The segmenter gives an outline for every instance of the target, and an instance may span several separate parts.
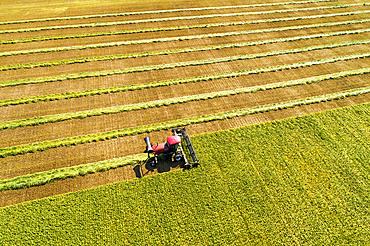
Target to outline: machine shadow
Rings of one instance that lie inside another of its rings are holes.
[[[180,168],[184,168],[185,164],[184,160],[179,161],[175,162],[168,158],[162,158],[158,159],[158,164],[154,167],[150,166],[151,158],[146,161],[138,164],[134,166],[133,171],[134,171],[137,178],[141,178],[155,173],[159,173],[168,172],[174,169]]]

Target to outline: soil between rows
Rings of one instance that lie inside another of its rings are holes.
[[[25,32],[4,34],[0,34],[0,39],[3,40],[22,39],[38,37],[43,37],[67,35],[74,35],[90,33],[116,32],[126,30],[135,30],[153,28],[161,28],[181,26],[207,24],[245,21],[249,21],[265,19],[290,18],[300,16],[309,16],[331,14],[360,11],[364,11],[370,8],[366,6],[355,6],[346,8],[330,9],[302,11],[283,13],[277,13],[258,15],[235,16],[229,17],[216,17],[199,19],[181,20],[166,21],[162,22],[144,23],[98,27],[75,28],[50,30],[31,32]],[[180,17],[184,15],[177,15]]]
[[[101,104],[97,107],[102,107],[107,101],[112,102],[116,105],[120,102],[126,104],[164,99],[231,89],[287,81],[290,77],[294,77],[294,79],[307,78],[307,72],[311,76],[315,76],[343,71],[350,68],[355,69],[366,67],[363,63],[359,64],[354,61],[340,63],[335,66],[321,65],[313,69],[303,69],[299,72],[293,70],[274,72],[274,77],[269,73],[252,76],[252,75],[234,78],[194,83],[183,85],[179,85],[163,88],[155,88],[148,90],[144,90],[83,98],[51,102],[44,102],[37,104],[40,106],[49,106],[50,109],[62,109],[60,107],[74,111],[77,111],[78,105],[85,106],[85,108],[93,108],[96,103]],[[162,107],[158,109],[153,109],[134,111],[75,120],[13,129],[9,129],[0,131],[0,138],[4,140],[0,144],[0,148],[67,137],[107,131],[139,125],[170,120],[171,113],[168,107]],[[338,89],[344,90],[368,86],[369,75],[363,75],[359,76],[352,76],[342,80],[324,81],[317,84],[323,87],[330,86],[338,86]],[[25,113],[36,111],[32,106],[38,105],[18,105],[24,107],[17,107]],[[150,113],[150,111],[157,112],[165,112],[169,114],[158,118],[155,113]],[[178,104],[170,106],[173,108],[187,108],[186,104]],[[219,100],[227,104],[223,99],[220,98],[214,101]],[[150,116],[146,117],[142,116],[147,114],[148,110]],[[345,83],[345,87],[340,87],[343,82]],[[163,117],[170,117],[169,119],[163,119]],[[233,104],[233,100],[229,103]],[[69,104],[71,100],[73,104]],[[215,105],[219,105],[216,101]],[[31,106],[29,110],[26,109]]]
[[[85,72],[100,71],[126,68],[131,67],[166,64],[179,62],[192,61],[202,59],[210,59],[226,57],[227,56],[247,55],[283,50],[294,49],[319,45],[324,45],[343,42],[357,41],[369,39],[369,33],[361,33],[363,34],[347,35],[308,40],[303,40],[291,42],[269,44],[265,45],[243,47],[237,48],[229,48],[217,50],[202,51],[154,56],[115,60],[99,61],[47,67],[41,67],[29,69],[24,69],[1,71],[0,75],[3,81],[11,80],[24,79],[26,74],[27,78],[33,78],[54,76],[58,75],[80,73]],[[237,39],[233,42],[239,42]]]
[[[306,3],[290,5],[267,6],[261,7],[238,8],[222,9],[209,10],[187,11],[182,12],[162,13],[143,14],[139,15],[120,16],[93,18],[82,19],[60,20],[40,22],[23,23],[15,24],[0,25],[0,30],[6,30],[21,29],[52,26],[56,26],[73,25],[108,22],[112,22],[134,20],[154,19],[163,18],[167,18],[181,16],[197,16],[201,15],[222,14],[235,13],[246,12],[250,12],[271,11],[279,9],[289,9],[302,8],[335,5],[335,2],[321,2],[316,3]],[[232,6],[229,0],[226,6],[224,2],[216,7],[228,6]],[[116,9],[113,9],[111,14],[114,13],[128,13],[126,11],[122,12],[122,9],[120,12]],[[352,4],[354,1],[341,1],[340,4]],[[249,3],[241,2],[241,5],[246,5]],[[275,1],[278,2],[290,2],[288,1]],[[127,11],[129,12],[137,12],[137,8],[135,11]],[[91,16],[91,13],[87,14]],[[182,2],[181,7],[184,3]],[[240,1],[238,5],[240,6]],[[54,16],[50,18],[54,18]]]
[[[109,42],[127,41],[158,38],[164,38],[182,36],[197,35],[213,33],[219,33],[237,31],[253,30],[257,29],[278,28],[290,26],[307,25],[330,22],[351,21],[349,20],[369,19],[370,14],[360,14],[353,16],[341,16],[322,18],[303,20],[288,21],[280,22],[244,25],[220,27],[214,27],[195,29],[190,29],[171,31],[165,31],[133,34],[115,35],[68,39],[44,41],[36,42],[0,45],[0,52],[47,48],[54,47],[60,47],[78,45],[84,45]]]
[[[363,29],[368,28],[368,23],[363,23],[361,24],[339,25],[340,26],[313,28],[297,30],[284,31],[284,33],[280,32],[263,33],[246,35],[232,36],[218,37],[202,39],[175,41],[160,43],[155,43],[119,46],[115,47],[99,48],[79,50],[62,51],[46,53],[38,53],[26,55],[21,55],[2,57],[0,61],[0,65],[11,65],[25,63],[59,60],[72,59],[95,56],[113,55],[131,53],[166,50],[171,49],[193,47],[198,47],[231,43],[238,42],[247,42],[270,39],[285,37],[301,36],[314,34]],[[145,39],[144,36],[140,41]],[[66,48],[66,45],[61,46]]]
[[[170,79],[187,78],[189,77],[231,72],[280,65],[284,64],[299,63],[303,62],[355,54],[364,53],[368,52],[368,45],[357,45],[353,46],[343,47],[338,48],[283,55],[247,60],[239,60],[235,61],[204,65],[181,67],[169,69],[117,75],[106,76],[62,81],[38,84],[33,84],[2,88],[0,91],[3,96],[1,99],[21,98],[23,97],[43,95],[48,94],[61,93],[71,91],[78,91],[127,85],[148,83]],[[260,46],[258,51],[263,52],[263,50]],[[16,114],[10,117],[18,117]],[[149,59],[155,60],[154,56]],[[10,93],[13,97],[8,97]]]
[[[75,178],[58,181],[41,186],[18,190],[11,190],[0,193],[0,207],[7,206],[23,202],[41,198],[80,190],[129,179],[136,178],[136,172],[133,166],[127,166],[105,172],[92,174],[81,177],[81,176]],[[370,98],[369,94],[353,97],[311,105],[304,105],[299,107],[264,113],[235,118],[222,121],[218,121],[195,125],[188,126],[187,129],[191,135],[220,130],[255,124],[292,117],[318,112],[326,110],[368,102]],[[154,142],[156,140],[161,141],[169,134],[169,131],[162,131],[144,135],[130,136],[118,140],[121,143],[113,145],[117,148],[120,145],[130,145],[139,148],[144,146],[142,142],[143,137],[149,135]],[[105,155],[101,160],[122,156],[121,155]],[[149,171],[147,175],[155,174],[156,172]],[[143,174],[149,170],[142,169]],[[110,143],[110,147],[114,146]]]
[[[362,68],[366,68],[368,59],[358,59],[333,63],[322,64],[304,68],[279,71],[271,73],[252,74],[250,75],[227,79],[206,81],[177,85],[166,87],[159,87],[150,89],[131,91],[93,96],[45,102],[41,102],[4,107],[0,107],[1,120],[5,121],[35,117],[35,116],[50,115],[108,107],[123,105],[183,96],[224,90],[236,88],[240,88],[285,81],[321,75]]]
[[[177,0],[169,2],[166,0],[157,0],[153,2],[152,0],[144,0],[140,1],[132,0],[127,0],[125,4],[113,1],[108,1],[99,3],[99,7],[95,4],[90,4],[84,1],[67,3],[65,2],[61,4],[43,0],[28,0],[21,3],[5,1],[2,1],[4,12],[0,14],[0,21],[18,20],[33,19],[48,18],[70,16],[78,16],[98,14],[106,14],[122,12],[153,11],[158,10],[177,9],[181,8],[182,9],[202,7],[227,6],[238,5],[242,5],[246,4],[245,1],[237,0],[229,0],[226,5],[224,0],[215,0],[211,2],[206,0],[194,1],[195,0],[187,1],[183,1]],[[23,14],[19,12],[19,9],[24,9],[29,11],[26,19]],[[257,0],[252,4],[265,4],[266,2],[262,0]],[[288,0],[278,0],[277,2],[288,2]]]

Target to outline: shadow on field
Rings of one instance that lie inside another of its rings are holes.
[[[149,159],[145,162],[140,163],[135,166],[134,165],[133,171],[134,171],[137,178],[139,178],[153,174],[157,173],[161,173],[170,171],[174,169],[181,168],[183,168],[185,163],[183,160],[178,162],[174,162],[169,158],[163,158],[158,159],[158,164],[154,167],[151,166],[150,163],[152,159],[153,158]]]

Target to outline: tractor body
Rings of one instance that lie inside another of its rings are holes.
[[[149,164],[153,167],[157,166],[158,161],[157,156],[159,155],[170,156],[170,157],[174,156],[173,161],[179,161],[183,159],[185,160],[185,167],[191,167],[196,164],[199,164],[199,161],[197,157],[189,136],[187,133],[185,128],[173,128],[172,131],[174,135],[167,137],[167,142],[155,145],[151,145],[149,137],[145,137],[144,140],[146,143],[146,150],[143,152],[148,153],[148,159],[150,159],[150,154],[154,155],[154,160]],[[182,140],[185,146],[193,161],[189,163],[181,144]]]

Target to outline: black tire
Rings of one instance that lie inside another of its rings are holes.
[[[177,162],[182,160],[183,158],[183,154],[180,152],[176,152],[175,156],[174,157],[174,161]]]

